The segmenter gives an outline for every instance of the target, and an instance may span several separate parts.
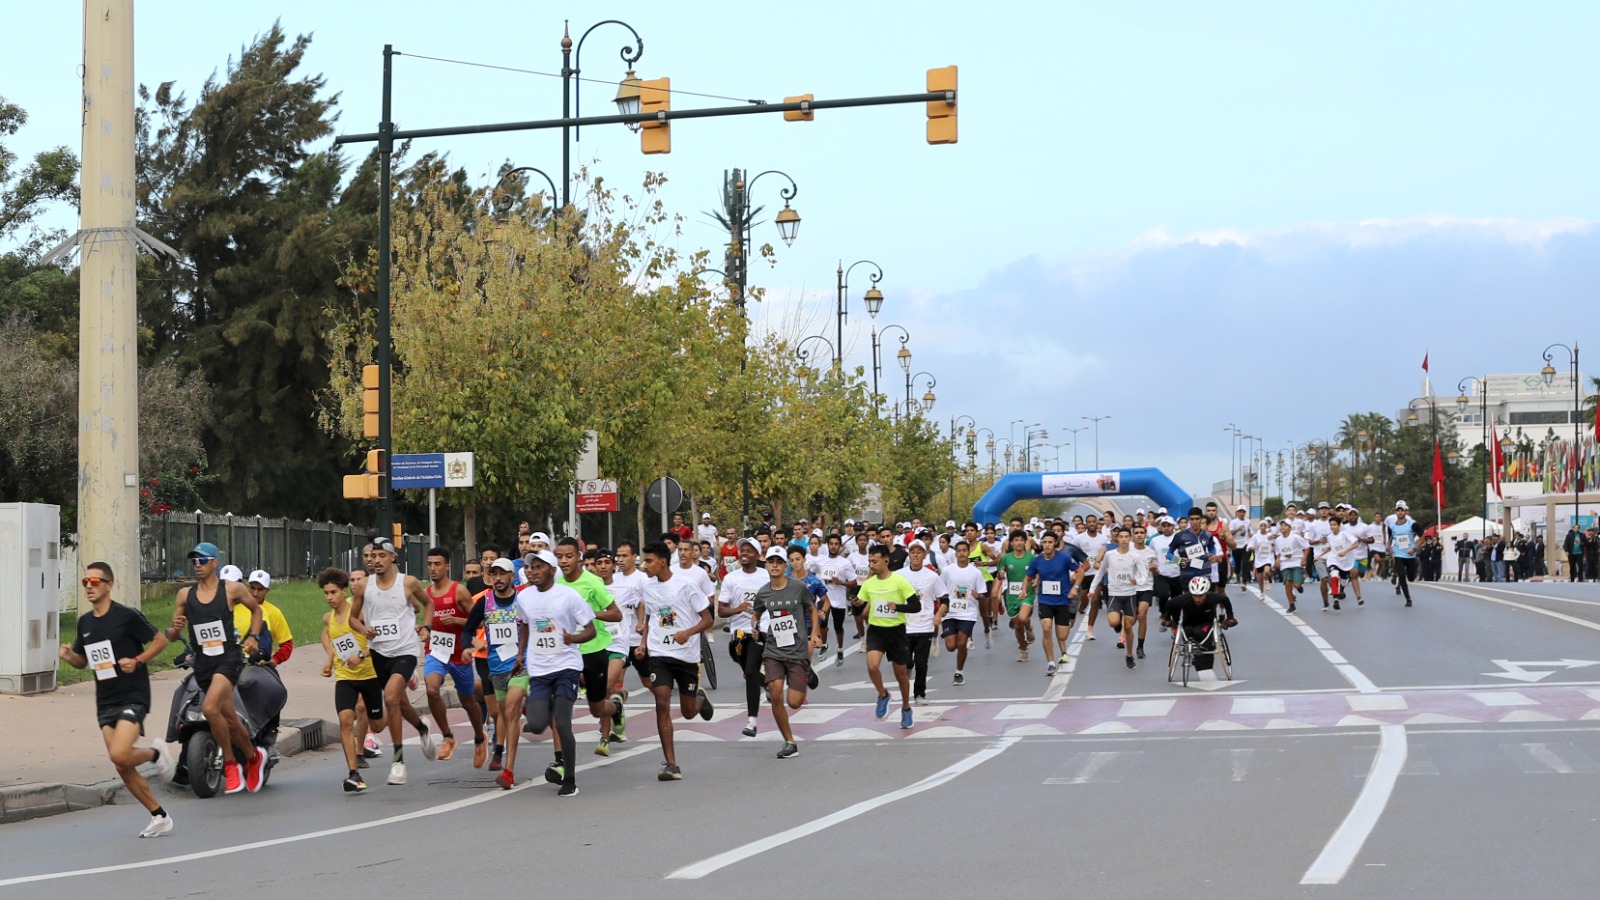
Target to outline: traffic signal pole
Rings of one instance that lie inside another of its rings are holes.
[[[927,105],[929,143],[956,143],[956,67],[927,70],[927,92],[825,100],[791,98],[782,103],[754,103],[741,106],[675,110],[661,107],[670,105],[667,79],[660,79],[658,102],[645,104],[655,108],[638,113],[585,117],[564,116],[552,119],[403,130],[396,129],[392,117],[392,58],[402,55],[386,43],[384,47],[380,130],[336,137],[334,145],[377,143],[379,152],[379,199],[376,333],[379,374],[379,410],[378,449],[382,450],[383,477],[386,483],[392,454],[391,391],[391,263],[392,162],[395,143],[412,139],[553,129],[612,124],[644,124],[642,139],[645,152],[670,152],[669,122],[679,120],[795,112],[789,119],[811,121],[816,110],[911,104]],[[377,532],[388,535],[394,524],[392,491],[385,491],[381,500],[383,521]],[[748,520],[748,481],[743,487]]]

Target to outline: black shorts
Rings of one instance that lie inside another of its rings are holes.
[[[399,675],[408,684],[415,672],[417,661],[417,657],[413,655],[387,656],[372,650],[370,654],[380,687],[386,687],[395,675]]]
[[[474,667],[477,678],[477,690],[482,693],[490,683],[491,677],[488,658],[486,657],[474,657]],[[493,691],[492,687],[487,690]]]
[[[334,694],[336,711],[341,712],[348,710],[355,711],[358,699],[365,704],[367,717],[372,720],[380,720],[384,718],[383,705],[383,684],[376,678],[371,679],[349,680],[336,681]]]
[[[847,612],[846,608],[829,608],[829,614],[835,631],[842,632]]]
[[[942,621],[941,628],[942,637],[949,638],[959,633],[970,638],[977,623],[970,620],[960,620],[947,618]]]
[[[125,721],[139,725],[142,735],[144,720],[148,714],[149,708],[149,703],[147,699],[144,703],[131,702],[104,707],[97,710],[97,721],[100,727],[114,727],[117,723]]]
[[[585,699],[591,703],[606,699],[609,693],[608,675],[610,658],[610,650],[602,649],[597,651],[583,654],[582,681]]]
[[[629,647],[626,653],[626,658],[629,664],[635,671],[642,685],[648,688],[652,682],[649,657],[647,656],[642,658],[635,653],[636,647]]]
[[[675,682],[681,694],[694,694],[699,688],[699,670],[697,664],[668,657],[651,656],[647,658],[652,688],[665,686],[670,689]]]
[[[873,625],[868,623],[865,652],[879,652],[884,654],[893,665],[908,665],[910,660],[909,642],[906,629],[904,625],[886,627]]]
[[[219,675],[226,679],[234,686],[238,685],[244,666],[242,652],[236,647],[230,647],[221,657],[207,657],[202,654],[196,654],[194,658],[193,672],[197,686],[203,694],[209,692],[213,676]]]
[[[1070,603],[1067,604],[1040,604],[1034,608],[1039,619],[1054,619],[1058,625],[1064,626],[1070,623],[1076,616],[1075,606]]]

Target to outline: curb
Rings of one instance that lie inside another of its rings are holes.
[[[127,790],[119,777],[86,785],[67,783],[30,783],[0,788],[0,825],[110,805],[118,803]],[[276,748],[282,757],[290,757],[338,742],[338,720],[311,718],[282,719]],[[459,708],[459,700],[453,687],[446,685],[441,692],[447,708]],[[426,708],[426,692],[410,692],[413,705]],[[140,769],[148,777],[154,777],[153,766],[144,766]]]

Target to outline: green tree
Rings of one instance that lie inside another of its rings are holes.
[[[276,26],[244,48],[222,76],[209,79],[192,105],[168,83],[140,92],[140,204],[142,227],[178,250],[181,260],[145,260],[141,273],[140,310],[146,360],[175,357],[186,370],[199,371],[212,389],[205,443],[215,477],[203,493],[213,505],[265,514],[322,515],[337,505],[337,494],[307,485],[337,485],[348,446],[318,427],[315,400],[328,378],[324,311],[336,303],[339,275],[351,258],[364,258],[371,242],[375,206],[372,192],[340,193],[347,166],[336,153],[311,149],[331,133],[335,98],[326,95],[323,77],[299,72],[310,37],[289,38]]]

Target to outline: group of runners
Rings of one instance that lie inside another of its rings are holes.
[[[1238,624],[1225,588],[1232,574],[1253,579],[1265,598],[1269,583],[1281,582],[1292,613],[1308,579],[1318,581],[1326,608],[1338,610],[1347,590],[1356,592],[1378,553],[1390,554],[1396,593],[1409,599],[1419,528],[1402,501],[1389,518],[1369,523],[1345,503],[1251,522],[1242,507],[1230,521],[1212,503],[1175,518],[1162,509],[1123,517],[1095,516],[926,527],[919,521],[880,526],[848,521],[838,529],[762,527],[749,536],[669,533],[641,548],[631,540],[606,549],[530,531],[520,534],[515,554],[487,544],[455,582],[448,549],[427,551],[427,582],[397,570],[398,548],[381,536],[363,548],[363,567],[317,575],[328,607],[320,640],[333,689],[349,794],[368,790],[362,772],[383,750],[376,736],[387,731],[392,755],[387,784],[406,784],[406,725],[425,759],[451,759],[458,746],[443,693],[452,684],[472,732],[474,768],[487,768],[503,789],[517,785],[519,734],[552,732],[553,757],[542,773],[562,797],[577,796],[574,715],[581,698],[598,725],[593,753],[603,756],[627,739],[628,670],[651,698],[662,754],[659,781],[682,779],[673,734],[673,718],[711,720],[714,706],[701,685],[702,637],[721,618],[728,652],[743,678],[747,737],[757,735],[762,697],[782,738],[778,760],[800,754],[790,718],[818,685],[817,669],[861,649],[880,720],[897,700],[901,728],[914,728],[913,706],[926,704],[930,661],[937,644],[954,657],[951,685],[961,687],[980,630],[986,650],[1008,632],[1023,663],[1042,637],[1047,677],[1058,674],[1076,617],[1085,616],[1084,640],[1091,641],[1102,609],[1129,670],[1144,659],[1151,605],[1164,628]],[[222,756],[226,793],[260,789],[266,753],[251,738],[233,706],[233,690],[247,661],[294,651],[282,614],[265,599],[271,576],[227,577],[216,546],[202,542],[189,555],[197,583],[179,593],[170,627],[158,631],[138,611],[111,601],[113,574],[106,563],[90,563],[83,580],[92,607],[60,658],[95,672],[100,724],[112,764],[152,818],[140,836],[168,834],[173,822],[136,768],[147,761],[168,778],[176,764],[165,743],[136,747],[151,702],[147,663],[182,635],[194,651],[194,675]],[[409,700],[420,667],[433,729]]]

